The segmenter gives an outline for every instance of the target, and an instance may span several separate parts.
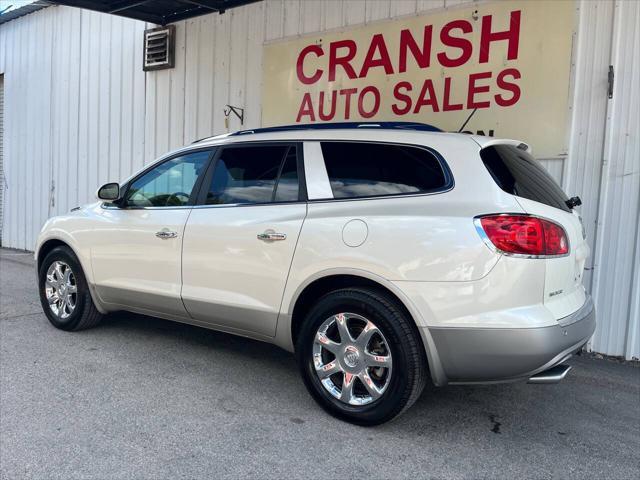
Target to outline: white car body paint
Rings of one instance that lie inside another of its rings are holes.
[[[296,302],[305,287],[318,279],[333,275],[353,275],[372,280],[395,295],[411,315],[422,337],[434,383],[476,381],[476,376],[462,376],[447,340],[433,340],[448,331],[512,332],[553,327],[585,305],[587,298],[582,282],[582,271],[589,251],[577,215],[509,194],[499,189],[478,156],[482,147],[501,144],[521,145],[517,140],[502,140],[458,134],[379,129],[286,131],[214,137],[178,151],[248,142],[291,141],[303,144],[305,181],[309,201],[290,204],[127,209],[105,206],[102,201],[47,221],[36,244],[36,260],[43,245],[53,239],[68,244],[78,256],[90,286],[94,301],[100,312],[130,310],[272,342],[288,350],[293,349],[291,320]],[[454,186],[445,192],[360,199],[334,200],[320,145],[322,139],[403,144],[432,149],[444,159],[454,179]],[[473,223],[474,217],[490,213],[534,214],[556,221],[566,229],[571,247],[570,254],[562,258],[536,259],[515,258],[492,250],[482,241]],[[260,241],[256,236],[267,231],[285,234],[286,241]],[[509,380],[511,373],[479,374],[478,381]],[[176,233],[176,238],[160,239],[154,234],[163,229]],[[178,152],[159,158],[158,163]]]

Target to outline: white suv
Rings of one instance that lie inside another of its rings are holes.
[[[520,142],[449,133],[421,124],[394,123],[277,127],[207,138],[167,155],[119,185],[107,184],[97,192],[101,201],[49,220],[42,229],[35,252],[42,306],[52,325],[68,331],[95,326],[105,313],[124,309],[271,342],[295,353],[305,385],[316,400],[333,415],[358,424],[380,424],[403,412],[418,398],[429,375],[435,385],[523,380],[547,384],[561,380],[570,368],[560,364],[587,342],[596,327],[593,305],[582,284],[583,267],[589,251],[576,207],[578,197],[569,199]]]

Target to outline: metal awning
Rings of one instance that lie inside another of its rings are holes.
[[[157,24],[164,25],[193,17],[210,13],[223,13],[228,9],[256,2],[262,0],[113,0],[109,1],[99,0],[55,0],[48,3],[76,7],[108,13]]]
[[[10,5],[9,7],[5,9],[0,12],[0,24],[2,24],[29,14],[50,6],[49,1],[36,1],[19,6]]]

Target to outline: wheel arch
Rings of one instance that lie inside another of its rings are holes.
[[[422,321],[422,316],[410,300],[396,285],[380,276],[366,271],[354,269],[331,269],[314,275],[300,286],[292,297],[286,317],[289,321],[288,332],[292,347],[294,346],[305,316],[317,298],[337,289],[351,287],[366,287],[383,293],[390,297],[411,319],[425,350],[432,379],[435,385],[443,385],[447,383],[432,337]]]
[[[42,262],[47,255],[55,248],[61,246],[67,247],[78,257],[77,253],[74,250],[68,243],[58,238],[50,238],[42,243],[39,247],[36,254],[36,268],[39,273]]]
[[[54,249],[61,246],[66,247],[72,252],[79,262],[84,274],[86,280],[89,287],[89,291],[96,309],[102,314],[106,314],[107,310],[103,306],[99,300],[99,297],[94,287],[91,266],[86,264],[90,260],[85,260],[74,247],[70,241],[56,236],[54,236],[42,241],[38,246],[35,254],[36,260],[36,274],[39,275],[40,270],[42,263],[47,255]]]

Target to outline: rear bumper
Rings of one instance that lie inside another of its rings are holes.
[[[429,328],[441,367],[448,383],[486,383],[510,381],[529,378],[562,362],[581,348],[593,334],[596,325],[595,310],[590,296],[585,303],[576,313],[558,321],[558,325],[534,328],[443,328],[433,327]]]

